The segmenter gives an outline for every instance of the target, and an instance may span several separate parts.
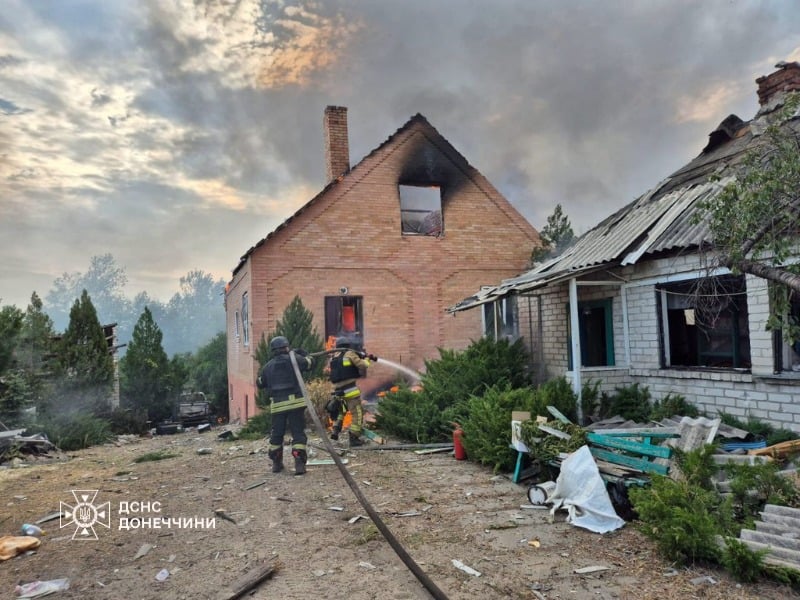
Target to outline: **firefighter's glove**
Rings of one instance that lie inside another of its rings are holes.
[[[296,354],[302,357],[306,357],[308,356],[308,352],[305,350],[301,348],[299,348],[294,350],[295,354]]]
[[[363,359],[367,358],[367,354],[363,351],[356,351],[357,356],[362,359]]]
[[[372,354],[368,354],[367,357],[370,361],[374,361],[372,362],[378,361],[378,357],[376,355]]]

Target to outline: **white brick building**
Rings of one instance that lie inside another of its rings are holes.
[[[699,202],[719,193],[735,175],[737,162],[758,142],[767,118],[783,105],[787,92],[800,89],[800,63],[782,63],[774,74],[758,79],[761,108],[755,118],[747,123],[732,114],[709,136],[709,142],[700,155],[640,198],[609,217],[581,237],[560,256],[521,275],[481,291],[449,309],[453,312],[481,307],[488,334],[523,337],[531,354],[533,377],[539,383],[565,374],[579,393],[583,383],[600,381],[600,389],[612,393],[616,387],[637,383],[648,387],[654,399],[678,393],[711,417],[722,411],[743,419],[753,417],[800,433],[800,355],[782,339],[781,332],[765,329],[769,312],[768,281],[753,276],[734,275],[725,269],[712,270],[707,256],[698,250],[711,239],[706,225],[693,219]],[[800,299],[794,298],[792,312],[800,317]],[[580,369],[573,368],[572,356],[580,356]],[[790,121],[797,125],[800,111]]]

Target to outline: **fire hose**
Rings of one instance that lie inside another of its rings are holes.
[[[330,441],[315,409],[311,402],[296,359],[295,352],[290,351],[290,359],[308,409],[317,431],[331,456],[345,480],[375,525],[398,556],[435,600],[448,600],[447,596],[443,593],[419,566],[395,537],[368,501],[347,469]],[[333,352],[334,351],[323,351],[308,356],[316,356]]]

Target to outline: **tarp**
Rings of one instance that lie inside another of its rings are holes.
[[[570,454],[562,463],[554,492],[547,499],[548,503],[552,503],[551,513],[553,517],[558,509],[563,508],[568,511],[567,522],[597,533],[604,533],[618,529],[625,525],[625,521],[616,514],[597,465],[587,445]]]

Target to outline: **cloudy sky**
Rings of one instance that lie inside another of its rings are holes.
[[[0,0],[0,303],[25,307],[33,290],[43,297],[62,273],[87,272],[91,257],[110,252],[127,274],[130,298],[141,290],[165,302],[177,290],[179,277],[196,268],[227,280],[242,254],[324,186],[322,115],[325,105],[348,106],[351,164],[355,164],[416,113],[421,113],[539,229],[560,202],[578,234],[641,194],[700,152],[713,128],[731,112],[749,120],[757,110],[755,78],[772,72],[777,61],[800,60],[800,2],[793,0],[316,0]]]

